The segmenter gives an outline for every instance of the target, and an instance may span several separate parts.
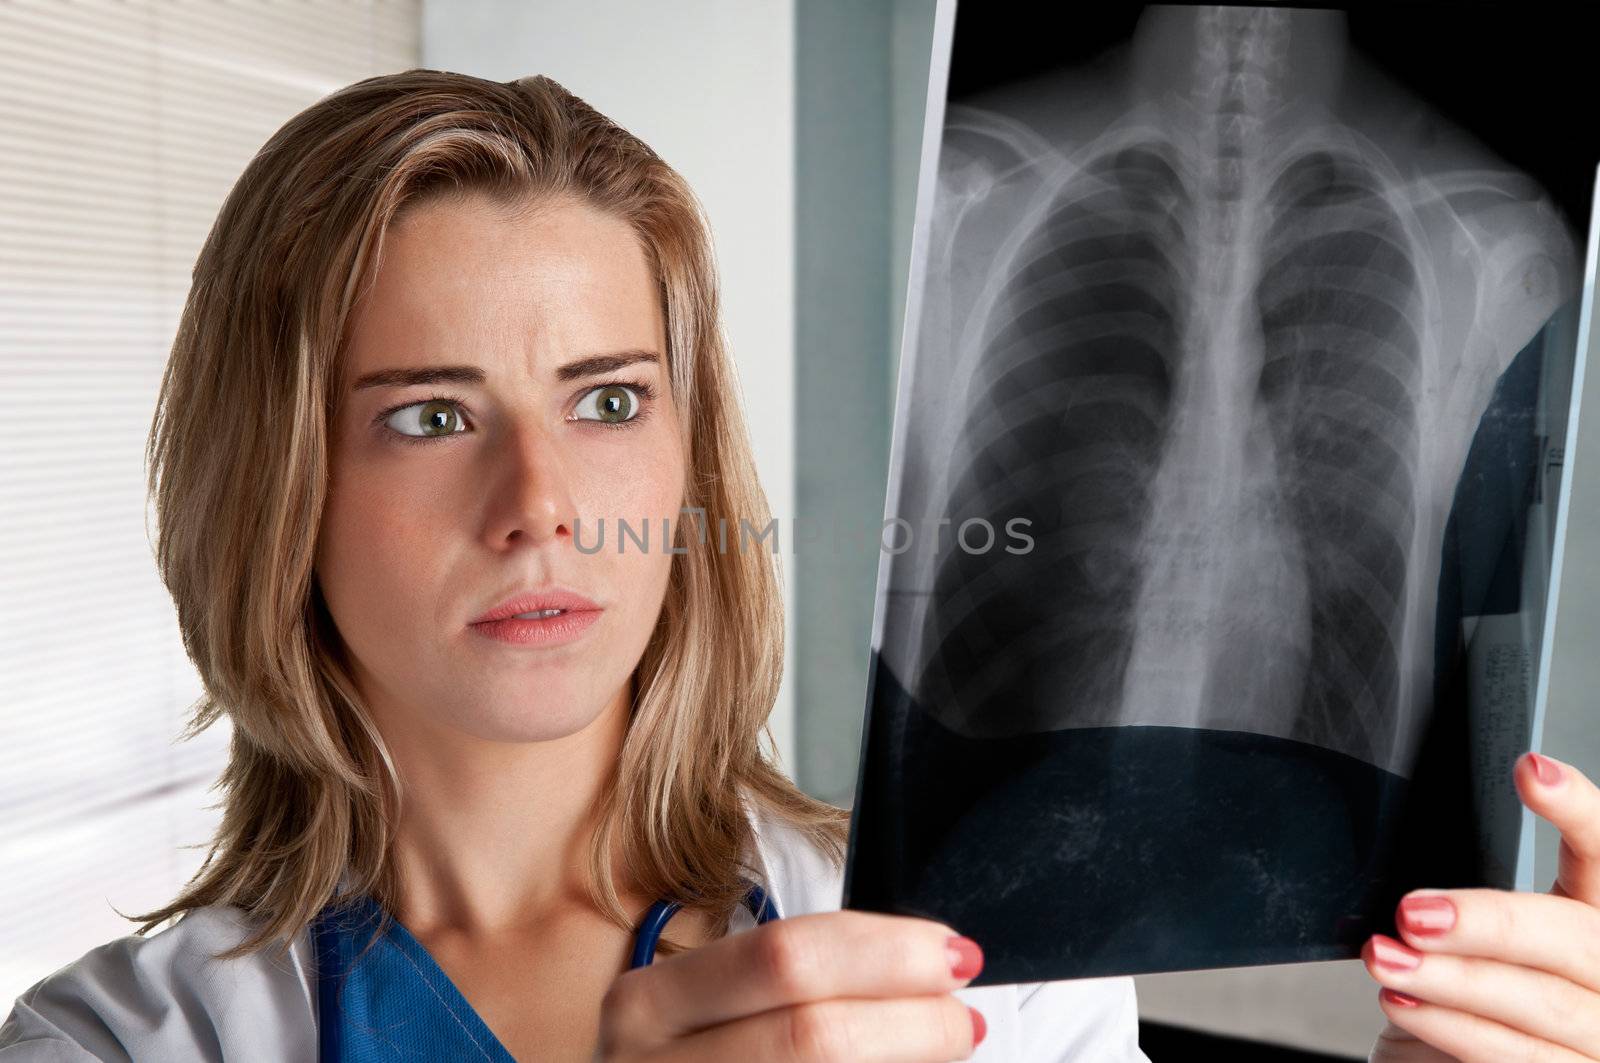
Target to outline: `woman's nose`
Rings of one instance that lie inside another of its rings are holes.
[[[539,426],[518,425],[508,433],[503,446],[494,449],[495,470],[489,478],[492,488],[488,534],[491,546],[498,547],[517,541],[539,545],[564,535],[571,537],[577,515],[569,482],[567,457],[561,449],[555,432]]]

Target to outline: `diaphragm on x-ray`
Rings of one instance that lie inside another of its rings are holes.
[[[941,918],[985,945],[983,984],[1354,957],[1371,932],[1390,931],[1396,899],[1415,886],[1523,885],[1528,873],[1511,761],[1530,744],[1580,340],[1583,240],[1541,182],[1360,51],[1342,11],[1255,7],[1147,7],[1105,51],[948,97],[952,66],[984,44],[962,36],[975,21],[945,3],[938,15],[872,651],[871,676],[845,906]],[[1593,136],[1576,155],[1592,181]]]

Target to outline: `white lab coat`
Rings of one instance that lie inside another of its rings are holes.
[[[309,930],[302,932],[283,957],[271,949],[224,962],[211,957],[243,939],[247,931],[238,908],[214,906],[196,910],[149,937],[126,936],[94,949],[22,993],[0,1030],[0,1063],[82,1063],[91,1059],[160,1063],[245,1063],[317,1059],[317,993]],[[1127,976],[962,989],[955,995],[984,1014],[988,1034],[971,1059],[987,1063],[1150,1063],[1138,1046],[1134,984]],[[841,908],[843,874],[791,827],[752,809],[763,884],[782,917]],[[752,928],[754,919],[742,908],[733,916],[732,931]]]

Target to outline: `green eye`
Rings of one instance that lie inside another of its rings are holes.
[[[400,434],[414,439],[444,436],[460,432],[463,421],[453,402],[436,399],[408,405],[394,411],[392,415],[405,425],[414,423],[423,431],[415,432],[397,429]],[[421,411],[416,414],[409,414],[412,410]]]
[[[590,391],[580,403],[578,416],[582,419],[593,419],[608,423],[620,423],[632,419],[639,404],[631,388],[615,385],[608,385]],[[594,411],[593,416],[586,416],[585,411],[590,409]]]

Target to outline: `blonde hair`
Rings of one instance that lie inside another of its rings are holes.
[[[771,515],[756,472],[721,328],[717,277],[703,209],[684,179],[642,142],[545,76],[500,83],[449,72],[415,69],[367,79],[337,91],[290,119],[256,154],[227,197],[200,253],[161,387],[148,442],[149,484],[157,509],[156,565],[174,601],[185,647],[205,685],[184,738],[228,715],[234,725],[219,828],[200,869],[169,905],[135,916],[140,934],[200,906],[235,904],[254,918],[253,932],[226,957],[292,939],[330,902],[365,892],[391,911],[397,884],[389,851],[403,789],[356,687],[313,573],[344,332],[353,303],[374,274],[387,228],[402,208],[435,196],[480,192],[511,204],[568,195],[630,223],[657,278],[668,338],[668,373],[688,443],[687,507],[703,507],[706,523],[764,527]],[[633,929],[613,881],[614,841],[641,890],[708,912],[719,936],[742,897],[743,854],[751,840],[744,795],[797,828],[839,864],[850,814],[803,794],[760,748],[783,665],[783,617],[776,557],[761,549],[719,551],[695,546],[693,522],[676,522],[679,541],[658,623],[632,676],[636,696],[619,764],[601,799],[589,858],[591,899],[617,926]]]

